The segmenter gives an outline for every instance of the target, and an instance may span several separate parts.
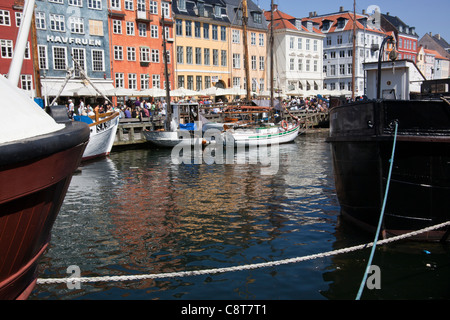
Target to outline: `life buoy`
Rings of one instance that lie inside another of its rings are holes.
[[[281,123],[281,127],[286,131],[288,128],[288,124],[286,120],[283,120]]]

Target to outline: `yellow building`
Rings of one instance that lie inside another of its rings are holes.
[[[227,15],[225,3],[221,1],[195,1],[177,0],[173,2],[173,8],[175,23],[174,27],[175,31],[174,52],[175,59],[174,76],[177,88],[183,87],[187,89],[198,91],[214,86],[222,88],[228,88],[231,83],[229,65],[229,27],[230,23]]]
[[[232,82],[231,87],[246,90],[245,58],[248,59],[249,74],[249,78],[251,82],[250,87],[252,94],[260,94],[267,90],[267,81],[266,81],[268,69],[267,49],[269,44],[267,23],[262,10],[251,1],[247,1],[247,44],[248,56],[245,57],[244,38],[242,22],[244,14],[242,8],[241,0],[224,0],[227,5],[227,10],[230,21],[230,67]]]

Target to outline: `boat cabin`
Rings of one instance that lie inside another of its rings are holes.
[[[415,63],[410,60],[398,60],[394,61],[383,61],[381,64],[381,99],[410,100],[412,95],[420,94],[422,81],[426,80],[424,76],[417,67]],[[377,99],[377,84],[378,62],[364,63],[364,69],[366,73],[367,85],[367,91],[366,95],[368,99]]]

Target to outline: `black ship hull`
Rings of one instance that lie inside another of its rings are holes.
[[[417,230],[450,220],[450,107],[445,101],[401,101],[392,100],[388,101],[373,101],[350,104],[335,107],[330,110],[330,135],[328,139],[331,145],[336,189],[343,217],[374,233],[378,225],[385,193],[395,133],[395,123],[399,124],[398,129],[393,166],[384,215],[383,230],[386,236],[398,235]],[[439,230],[415,236],[419,240],[441,240],[447,230]]]

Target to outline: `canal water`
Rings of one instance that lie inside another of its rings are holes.
[[[294,143],[279,146],[279,167],[271,174],[261,174],[266,164],[251,161],[217,164],[175,164],[170,150],[151,148],[116,150],[108,158],[84,164],[74,176],[54,227],[50,246],[40,263],[39,278],[68,278],[67,267],[76,265],[83,277],[130,276],[242,266],[306,256],[366,243],[373,241],[373,237],[361,232],[341,219],[333,181],[330,147],[325,141],[326,131],[299,136]],[[65,284],[38,284],[30,296],[32,300],[118,299],[125,300],[169,300],[173,301],[202,300],[326,300],[355,299],[365,270],[370,248],[354,252],[290,264],[216,274],[113,282],[81,283],[80,288],[70,288]],[[361,299],[450,299],[450,246],[441,244],[403,241],[378,247],[373,262],[381,270],[373,280],[380,288],[365,289]]]

